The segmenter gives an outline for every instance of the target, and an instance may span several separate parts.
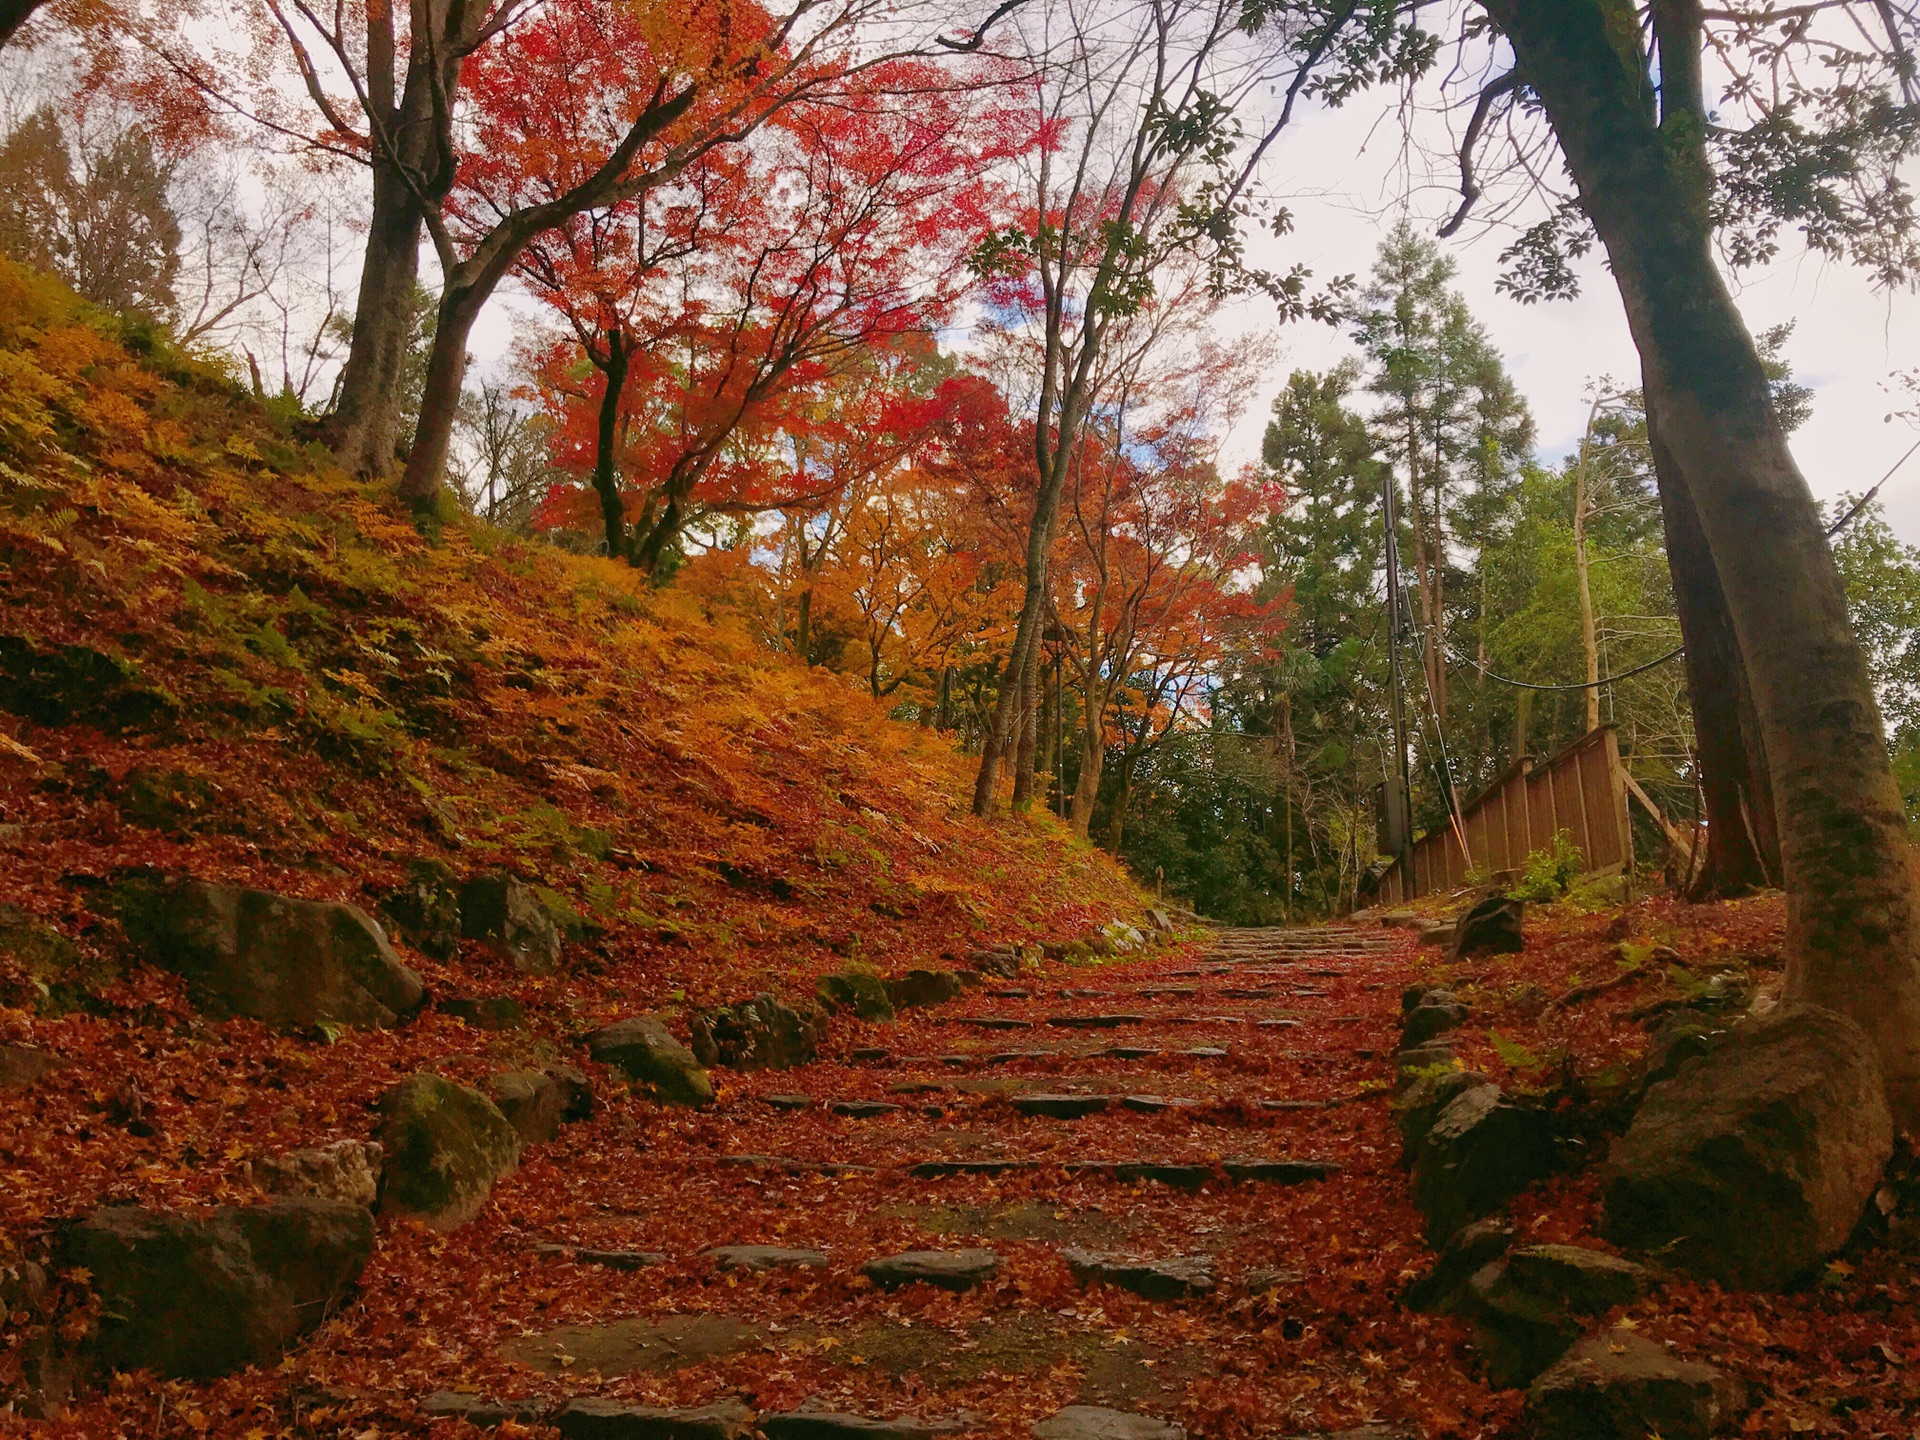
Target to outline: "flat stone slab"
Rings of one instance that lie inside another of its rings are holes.
[[[1201,1046],[1178,1052],[1188,1058],[1209,1060],[1226,1058],[1230,1053],[1226,1048]]]
[[[1109,1047],[1096,1053],[1098,1058],[1106,1058],[1122,1060],[1129,1060],[1153,1058],[1161,1054],[1161,1048],[1151,1047],[1118,1045]]]
[[[841,1162],[818,1162],[765,1154],[741,1153],[719,1157],[719,1165],[729,1168],[773,1170],[789,1174],[820,1174],[835,1176],[873,1174],[878,1172],[874,1166]]]
[[[883,1063],[891,1058],[891,1051],[883,1047],[860,1047],[849,1052],[849,1059],[856,1062]]]
[[[986,1057],[986,1063],[992,1065],[1001,1065],[1031,1060],[1040,1061],[1058,1058],[1060,1053],[1052,1050],[1022,1050],[995,1053]]]
[[[1228,1158],[1221,1162],[1221,1169],[1234,1181],[1288,1184],[1299,1184],[1322,1180],[1340,1171],[1342,1167],[1336,1162],[1317,1160]]]
[[[1063,1028],[1096,1029],[1115,1028],[1146,1023],[1147,1016],[1136,1013],[1111,1013],[1087,1015],[1056,1015],[1047,1017],[1047,1025]]]
[[[1134,993],[1141,998],[1188,998],[1196,996],[1200,993],[1198,986],[1173,986],[1171,987],[1144,987],[1136,989]]]
[[[874,1118],[899,1113],[903,1107],[889,1102],[866,1099],[833,1101],[828,1107],[831,1114],[849,1118]]]
[[[1268,1000],[1278,998],[1281,992],[1277,987],[1226,987],[1217,992],[1223,998],[1242,1000]]]
[[[1199,1107],[1202,1102],[1194,1099],[1151,1095],[1126,1095],[1120,1102],[1124,1108],[1141,1113],[1163,1113],[1174,1110]]]
[[[1002,1031],[1025,1030],[1035,1028],[1035,1021],[1015,1017],[997,1016],[977,1016],[975,1017],[955,1017],[953,1023],[977,1029],[993,1031]]]
[[[443,1390],[426,1395],[418,1404],[422,1413],[438,1418],[452,1417],[465,1420],[476,1428],[491,1429],[511,1421],[527,1424],[538,1423],[547,1412],[547,1402],[539,1398],[514,1401],[485,1398],[474,1392]]]
[[[881,1288],[891,1290],[917,1282],[925,1282],[950,1291],[967,1291],[991,1279],[1000,1267],[1000,1256],[993,1250],[976,1248],[953,1251],[910,1251],[873,1260],[863,1267],[862,1273]]]
[[[1211,1292],[1216,1283],[1210,1256],[1198,1255],[1155,1260],[1109,1255],[1070,1247],[1059,1252],[1078,1282],[1111,1284],[1148,1299],[1176,1299]]]
[[[914,1163],[907,1167],[907,1173],[915,1178],[934,1179],[973,1175],[991,1176],[1012,1173],[1031,1172],[1040,1169],[1040,1162],[1029,1159],[978,1159],[974,1160],[931,1160]]]
[[[753,1412],[737,1402],[723,1402],[696,1409],[672,1409],[641,1405],[609,1397],[574,1397],[546,1418],[565,1440],[742,1440],[754,1432]]]
[[[1057,997],[1068,999],[1100,999],[1111,998],[1116,992],[1102,989],[1080,988],[1064,988],[1056,991]]]
[[[985,991],[986,997],[996,999],[1028,999],[1032,997],[1032,991],[1026,988],[1018,987],[1007,987]]]
[[[1292,1029],[1301,1028],[1304,1022],[1295,1019],[1273,1018],[1256,1020],[1256,1027],[1260,1029],[1273,1030]]]
[[[761,1416],[760,1427],[767,1440],[927,1440],[967,1428],[966,1420],[927,1420],[914,1417],[879,1419],[849,1414],[811,1411],[794,1411]]]
[[[1034,1424],[1032,1433],[1038,1440],[1186,1440],[1187,1431],[1181,1426],[1153,1417],[1091,1406],[1071,1406],[1050,1419]]]
[[[1195,1162],[1113,1161],[1089,1160],[1069,1162],[1063,1167],[1071,1174],[1109,1178],[1124,1182],[1151,1181],[1181,1188],[1198,1189],[1217,1177],[1217,1171],[1213,1165]]]
[[[1113,1097],[1102,1094],[1029,1094],[1013,1097],[1011,1103],[1019,1113],[1026,1116],[1062,1119],[1074,1119],[1106,1111]]]
[[[582,1264],[623,1271],[634,1271],[667,1263],[671,1257],[660,1252],[620,1249],[605,1249],[575,1246],[562,1243],[545,1243],[535,1246],[535,1253],[546,1257],[562,1259]]]
[[[505,1358],[551,1376],[594,1373],[612,1377],[641,1372],[664,1374],[758,1347],[765,1342],[765,1332],[758,1326],[730,1316],[693,1314],[664,1316],[657,1319],[631,1318],[600,1325],[564,1325],[541,1333],[509,1339],[498,1351]]]
[[[748,1244],[716,1247],[703,1253],[721,1271],[763,1272],[783,1268],[827,1268],[830,1262],[826,1254],[817,1250]]]

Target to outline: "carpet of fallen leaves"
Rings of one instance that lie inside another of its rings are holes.
[[[466,1079],[537,1059],[581,1061],[580,1036],[609,1018],[773,991],[796,996],[852,957],[896,971],[989,943],[1073,940],[1145,903],[1118,870],[1038,817],[982,826],[964,816],[965,766],[941,738],[892,723],[858,693],[776,657],[689,591],[651,592],[620,568],[456,525],[426,536],[205,366],[162,353],[135,354],[68,296],[0,264],[0,644],[106,657],[66,716],[13,696],[0,723],[0,903],[68,938],[71,985],[45,992],[22,953],[0,954],[0,1040],[44,1047],[66,1064],[0,1106],[0,1268],[37,1251],[52,1225],[107,1200],[182,1207],[252,1198],[252,1157],[372,1129],[371,1104],[392,1081],[427,1066]],[[1199,934],[1139,956],[1046,965],[886,1026],[837,1019],[822,1059],[793,1072],[724,1073],[710,1110],[663,1111],[597,1073],[598,1113],[529,1153],[475,1222],[448,1235],[387,1221],[358,1298],[276,1368],[194,1385],[123,1376],[43,1432],[77,1436],[471,1435],[416,1405],[440,1388],[504,1398],[588,1394],[972,1417],[978,1434],[1019,1436],[1025,1420],[1081,1400],[1178,1418],[1200,1437],[1271,1435],[1390,1419],[1434,1440],[1518,1434],[1520,1397],[1481,1384],[1460,1322],[1401,1311],[1394,1297],[1429,1262],[1399,1163],[1389,1084],[1403,986],[1445,979],[1474,1010],[1461,1049],[1476,1069],[1596,1113],[1647,1042],[1646,1020],[1724,971],[1776,985],[1783,908],[1770,899],[1535,910],[1526,954],[1448,966],[1398,932],[1381,954],[1209,974]],[[402,1030],[304,1038],[197,1016],[173,978],[130,966],[99,889],[123,870],[150,865],[371,905],[423,854],[465,871],[510,866],[576,914],[562,975],[527,979],[471,945],[447,964],[409,953],[434,994],[514,994],[530,1014],[526,1031],[480,1032],[430,1008]],[[1751,1435],[1911,1436],[1920,1417],[1920,1324],[1897,1210],[1890,1237],[1870,1235],[1801,1292],[1764,1298],[1668,1283],[1625,1318],[1755,1385]],[[1074,1282],[1058,1251],[1069,1245],[1157,1257],[1209,1253],[1221,1282],[1207,1297],[1157,1302]],[[1212,1182],[1194,1191],[1070,1171],[1082,1159],[1212,1162],[1234,1156],[1336,1160],[1339,1173],[1309,1185]],[[965,1295],[873,1289],[859,1266],[892,1250],[986,1244],[1004,1257],[996,1280]],[[1515,1213],[1529,1236],[1594,1243],[1598,1188],[1591,1170],[1522,1196]],[[1191,1099],[1157,1114],[1122,1107],[1074,1121],[1022,1117],[1011,1099],[1041,1089]],[[723,1275],[700,1252],[747,1241],[822,1248],[828,1269]],[[1031,1171],[918,1180],[903,1165],[933,1159],[1033,1159]],[[554,1244],[662,1252],[664,1263],[625,1273],[539,1249]],[[1048,1026],[1050,1016],[1139,1014],[1114,1030]],[[825,1104],[880,1099],[901,1109],[856,1120]],[[12,1365],[23,1325],[7,1320],[0,1366]]]

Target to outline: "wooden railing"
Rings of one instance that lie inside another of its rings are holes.
[[[1377,892],[1380,900],[1389,903],[1468,885],[1469,872],[1486,872],[1496,884],[1516,877],[1531,851],[1552,850],[1556,832],[1564,830],[1584,858],[1583,875],[1617,874],[1631,862],[1631,834],[1627,811],[1628,784],[1613,726],[1603,726],[1582,737],[1542,764],[1524,757],[1462,808],[1458,832],[1451,823],[1419,839],[1413,847],[1411,886],[1398,859],[1383,878]]]

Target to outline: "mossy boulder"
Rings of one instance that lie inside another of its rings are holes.
[[[480,940],[523,974],[549,974],[559,967],[563,943],[558,925],[533,888],[508,872],[496,872],[471,878],[461,888],[459,898],[461,933],[466,938]]]
[[[884,982],[888,998],[895,1009],[935,1006],[957,999],[964,993],[965,986],[959,975],[952,971],[917,968]]]
[[[871,970],[850,966],[838,972],[820,977],[816,984],[816,993],[821,1003],[831,1010],[853,1013],[859,1019],[871,1021],[891,1021],[896,1014],[883,977]]]
[[[398,936],[424,953],[444,960],[456,955],[461,934],[460,884],[452,868],[442,861],[427,856],[410,859],[402,885],[379,903],[381,916]]]
[[[80,723],[111,733],[153,732],[166,728],[178,714],[179,701],[160,688],[144,682],[138,662],[75,644],[43,649],[21,635],[0,635],[0,707],[46,727]]]
[[[557,1136],[563,1124],[591,1114],[592,1096],[584,1075],[562,1066],[501,1071],[489,1077],[486,1085],[491,1099],[519,1134],[524,1144],[546,1143]]]
[[[472,1218],[483,1207],[495,1180],[515,1171],[522,1146],[521,1135],[495,1104],[480,1092],[440,1076],[422,1072],[389,1089],[379,1104],[382,1120],[376,1136],[387,1154],[379,1202],[382,1210],[417,1216],[436,1229],[452,1229]]]
[[[273,1363],[293,1340],[318,1325],[348,1298],[374,1247],[374,1219],[365,1207],[331,1199],[288,1196],[257,1205],[220,1207],[208,1215],[186,1215],[127,1206],[101,1208],[60,1237],[61,1267],[86,1270],[99,1307],[95,1327],[82,1343],[91,1358],[112,1371],[148,1369],[168,1378],[208,1379],[251,1365]]]
[[[148,962],[183,975],[197,1003],[216,1016],[253,1018],[284,1031],[309,1030],[324,1024],[383,1028],[404,1022],[424,1003],[425,989],[418,976],[399,961],[379,926],[357,905],[301,899],[258,890],[185,878],[141,879],[124,882],[115,890],[115,905],[130,939]]]
[[[46,1016],[99,1009],[98,991],[121,977],[121,967],[112,957],[87,953],[57,929],[16,906],[0,905],[0,953],[18,965],[22,984],[8,984],[0,989],[0,1003],[17,1004]]]
[[[658,1017],[638,1016],[617,1022],[593,1033],[587,1042],[592,1059],[607,1064],[666,1103],[680,1105],[705,1105],[715,1097],[710,1079],[691,1049],[677,1041]]]
[[[690,1022],[692,1051],[703,1065],[745,1069],[788,1069],[811,1061],[827,1029],[825,1013],[815,1005],[798,1011],[765,992],[730,1006],[694,1012]]]

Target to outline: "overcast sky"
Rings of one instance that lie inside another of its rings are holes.
[[[1750,329],[1756,333],[1786,320],[1797,322],[1786,352],[1798,380],[1814,389],[1812,419],[1794,436],[1794,451],[1816,495],[1824,499],[1870,487],[1920,436],[1905,420],[1884,421],[1894,402],[1886,387],[1894,371],[1920,369],[1920,295],[1877,293],[1858,272],[1794,250],[1766,269],[1735,277],[1737,296]],[[1399,123],[1382,119],[1379,98],[1362,97],[1344,110],[1311,114],[1275,149],[1268,185],[1288,198],[1298,226],[1292,236],[1268,241],[1256,259],[1276,268],[1299,262],[1320,276],[1367,272],[1382,235],[1403,212],[1431,234],[1455,207],[1454,174],[1407,158]],[[1512,232],[1484,231],[1440,243],[1459,266],[1458,285],[1502,352],[1537,420],[1541,457],[1555,460],[1576,446],[1587,416],[1586,381],[1601,376],[1637,385],[1638,364],[1615,287],[1596,254],[1582,264],[1582,296],[1575,301],[1524,306],[1497,293],[1498,255]],[[1293,367],[1321,368],[1354,351],[1341,332],[1307,321],[1286,327],[1268,401]],[[1914,456],[1881,491],[1890,521],[1904,540],[1920,545],[1920,455]],[[1228,448],[1232,462],[1254,455],[1265,421],[1264,402],[1238,425]],[[1236,326],[1266,325],[1262,306],[1248,302],[1232,316]],[[1446,143],[1440,120],[1422,120],[1436,151]]]

